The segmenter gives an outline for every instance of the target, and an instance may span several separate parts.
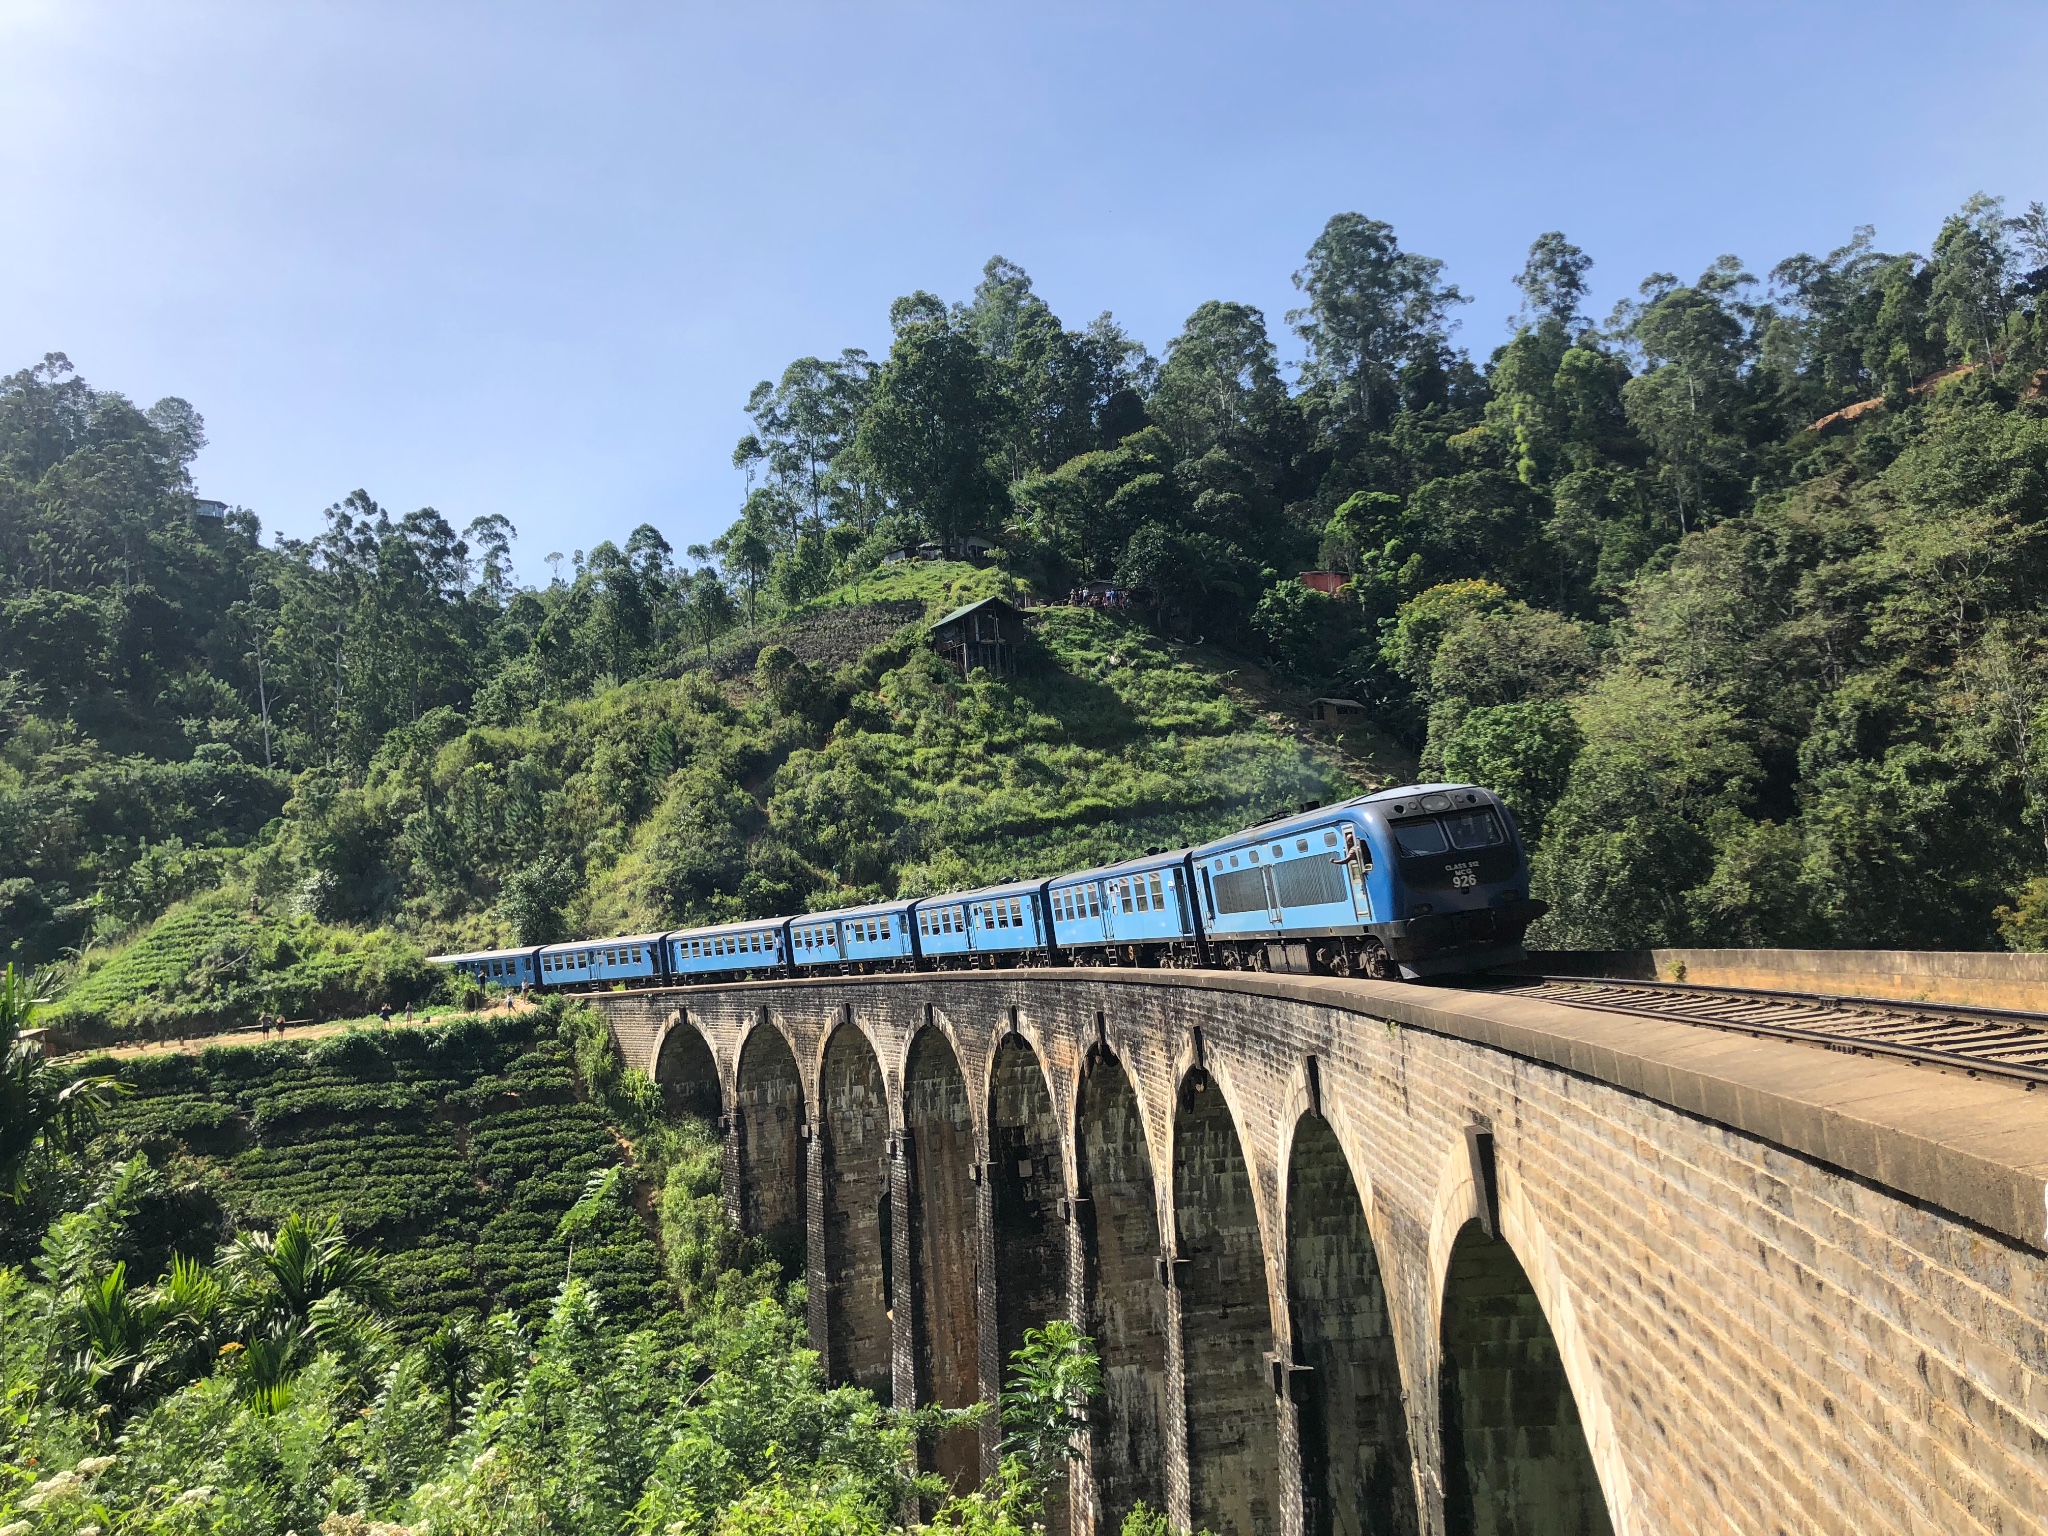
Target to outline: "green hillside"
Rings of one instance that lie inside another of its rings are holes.
[[[182,1033],[273,1015],[335,1018],[420,1001],[436,983],[422,959],[429,948],[506,943],[526,934],[632,931],[689,921],[799,910],[1053,871],[1214,834],[1284,806],[1349,794],[1400,766],[1398,750],[1360,756],[1300,729],[1303,696],[1254,694],[1211,653],[1165,642],[1132,617],[1083,608],[1040,608],[1016,678],[959,680],[922,641],[922,620],[964,600],[1021,585],[997,570],[942,563],[893,568],[678,664],[675,677],[648,677],[486,721],[442,711],[386,744],[357,787],[306,774],[277,824],[244,855],[224,890],[184,900],[132,937],[88,950],[45,1019],[71,1037],[100,1040]]]

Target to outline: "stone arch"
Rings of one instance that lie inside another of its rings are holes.
[[[653,1078],[661,1087],[665,1106],[671,1113],[686,1114],[714,1122],[723,1111],[723,1091],[716,1058],[708,1041],[692,1021],[679,1011],[667,1021],[655,1046]]]
[[[873,1392],[884,1405],[892,1402],[893,1218],[889,1156],[890,1120],[887,1090],[878,1056],[868,1037],[852,1024],[842,1024],[829,1034],[820,1065],[820,1148],[823,1176],[824,1275],[812,1279],[825,1290],[827,1375],[834,1384],[854,1384]]]
[[[805,1264],[805,1176],[802,1135],[804,1116],[803,1093],[795,1054],[781,1033],[763,1021],[748,1032],[740,1052],[735,1095],[739,1183],[738,1215],[743,1233],[758,1240],[791,1279],[803,1275]]]
[[[1058,1121],[1047,1082],[1033,1044],[1014,1030],[1000,1038],[993,1058],[989,1085],[989,1185],[993,1210],[994,1285],[999,1369],[1022,1344],[1025,1330],[1066,1315],[1066,1243],[1060,1208],[1066,1187]]]
[[[1286,1207],[1287,1281],[1294,1360],[1309,1369],[1297,1394],[1304,1536],[1416,1536],[1420,1528],[1400,1364],[1385,1288],[1365,1207],[1342,1146],[1329,1121],[1311,1111],[1298,1119],[1288,1161]]]
[[[1278,1530],[1278,1411],[1270,1362],[1274,1344],[1265,1247],[1250,1171],[1230,1106],[1213,1076],[1199,1066],[1185,1076],[1176,1103],[1172,1170],[1180,1297],[1191,1526],[1226,1536],[1261,1536]]]
[[[1456,1232],[1444,1276],[1440,1322],[1439,1417],[1447,1536],[1613,1536],[1608,1509],[1560,1348],[1535,1287],[1511,1244],[1473,1218]]]
[[[1089,1451],[1097,1530],[1116,1531],[1132,1506],[1141,1499],[1156,1509],[1165,1507],[1166,1366],[1168,1315],[1160,1274],[1161,1248],[1153,1167],[1137,1094],[1121,1062],[1103,1052],[1091,1058],[1078,1095],[1074,1144],[1083,1203],[1079,1223],[1087,1285],[1087,1329],[1097,1340],[1103,1371],[1103,1400],[1099,1418],[1091,1427]]]
[[[904,1111],[908,1158],[913,1364],[917,1402],[961,1409],[973,1405],[980,1396],[979,1225],[975,1184],[976,1142],[972,1106],[957,1055],[946,1033],[931,1027],[920,1030],[911,1044],[905,1078]],[[952,1434],[928,1450],[932,1467],[961,1489],[979,1480],[980,1441],[972,1429]]]

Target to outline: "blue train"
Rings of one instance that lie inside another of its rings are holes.
[[[1102,868],[954,893],[784,918],[763,918],[685,930],[434,957],[434,962],[508,988],[566,990],[789,976],[1048,965],[1195,967],[1416,979],[1483,969],[1521,959],[1525,929],[1546,907],[1529,896],[1527,856],[1511,813],[1496,794],[1474,785],[1429,784],[1392,789],[1269,819],[1201,846],[1147,854]]]

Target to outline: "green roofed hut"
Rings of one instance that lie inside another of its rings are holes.
[[[932,622],[929,629],[931,644],[965,678],[978,666],[997,678],[1014,675],[1016,654],[1026,637],[1026,624],[1019,609],[1002,598],[990,597],[962,606]]]

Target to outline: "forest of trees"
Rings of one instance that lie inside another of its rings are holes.
[[[1424,771],[1497,785],[1536,845],[1544,943],[1596,947],[1672,942],[2038,948],[2048,944],[2048,398],[2048,211],[1975,196],[1939,227],[1925,254],[1881,249],[1867,228],[1825,255],[1794,254],[1759,275],[1727,256],[1690,280],[1658,272],[1602,321],[1585,314],[1591,258],[1558,232],[1532,242],[1511,335],[1480,356],[1456,344],[1462,296],[1439,261],[1403,248],[1389,225],[1352,213],[1331,218],[1296,271],[1298,367],[1284,366],[1269,317],[1241,302],[1202,303],[1157,358],[1106,315],[1072,328],[1000,257],[963,303],[919,291],[893,304],[888,354],[800,358],[749,397],[742,512],[718,540],[677,553],[651,525],[549,565],[545,586],[519,584],[507,520],[389,512],[360,490],[330,509],[317,537],[261,543],[253,515],[198,516],[188,469],[204,441],[199,413],[175,398],[143,410],[51,358],[0,381],[0,949],[33,964],[130,932],[191,894],[229,883],[326,921],[487,936],[615,910],[665,919],[893,889],[906,863],[854,824],[888,819],[862,775],[862,737],[910,730],[903,653],[836,676],[783,664],[752,714],[691,666],[926,539],[985,534],[1005,570],[1056,596],[1084,578],[1148,589],[1157,636],[1259,661],[1304,687],[1356,696]],[[624,908],[589,893],[619,868],[638,883]],[[1293,581],[1308,568],[1350,573],[1335,598]]]

